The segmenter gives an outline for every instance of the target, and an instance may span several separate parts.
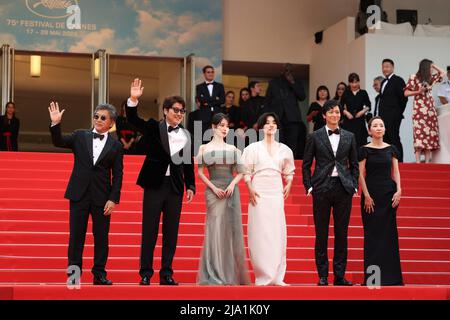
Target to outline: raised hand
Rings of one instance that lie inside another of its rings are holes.
[[[130,93],[130,97],[133,102],[137,102],[137,100],[141,97],[143,93],[144,87],[142,87],[142,81],[138,78],[136,78],[131,84]]]
[[[50,116],[51,121],[53,125],[59,124],[61,122],[63,113],[65,112],[65,110],[64,108],[61,112],[59,108],[58,102],[56,102],[56,103],[52,101],[50,104],[50,107],[48,108]]]

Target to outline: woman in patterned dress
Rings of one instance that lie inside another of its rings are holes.
[[[429,164],[432,151],[440,149],[439,140],[439,132],[437,116],[434,100],[432,94],[432,87],[435,83],[440,82],[445,74],[443,70],[434,65],[431,60],[425,59],[420,62],[418,73],[411,76],[405,88],[405,97],[414,96],[413,117],[413,128],[414,144],[416,163],[420,163],[420,156],[423,151],[425,155],[425,162]],[[438,72],[433,74],[433,70]]]

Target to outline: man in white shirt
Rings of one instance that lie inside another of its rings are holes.
[[[115,204],[119,204],[123,173],[123,150],[122,145],[108,134],[117,117],[116,109],[112,105],[106,104],[99,105],[94,112],[94,128],[90,130],[78,130],[67,136],[62,136],[60,123],[65,110],[60,111],[58,103],[51,102],[49,109],[51,123],[50,130],[52,137],[53,144],[58,147],[73,149],[74,157],[74,167],[64,197],[70,200],[70,231],[68,255],[68,285],[78,285],[80,280],[76,273],[77,267],[81,276],[82,268],[82,256],[89,217],[92,214],[94,242],[94,264],[92,271],[94,278],[93,285],[113,285],[106,277],[105,267],[108,255],[108,238],[111,214],[114,210]]]
[[[447,69],[447,81],[443,82],[438,88],[438,90],[437,94],[439,98],[442,105],[444,105],[450,103],[450,66],[448,66]]]

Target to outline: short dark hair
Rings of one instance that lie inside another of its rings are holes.
[[[329,100],[330,98],[330,93],[328,88],[324,85],[320,85],[317,89],[316,94],[316,100],[319,100],[319,93],[322,89],[323,90],[327,91],[327,98],[325,99]]]
[[[184,110],[185,108],[185,103],[184,99],[180,96],[168,96],[170,97],[166,97],[163,103],[163,109],[169,109],[176,103],[180,103],[182,106]]]
[[[214,71],[214,67],[210,65],[207,65],[202,68],[202,72],[205,73],[207,69],[213,69]]]
[[[383,58],[382,64],[387,63],[385,62],[392,64],[390,65],[395,66],[394,61],[392,59],[386,58],[384,60]]]
[[[342,109],[339,101],[332,99],[334,100],[328,100],[324,105],[322,108],[322,114],[324,115],[330,110],[334,109],[336,106]]]
[[[234,91],[230,90],[226,92],[225,95],[226,96],[231,93],[234,95],[235,95]]]
[[[450,72],[450,66],[447,66],[447,72]]]
[[[372,117],[368,122],[368,130],[370,130],[371,126],[373,122],[373,121],[378,119],[382,121],[384,125],[384,121],[381,117],[377,116],[374,116],[376,117]]]
[[[113,105],[109,104],[99,104],[95,109],[94,113],[95,113],[100,110],[105,110],[109,112],[109,114],[110,118],[114,121],[116,121],[117,117],[117,113],[116,109]]]
[[[257,123],[258,130],[264,129],[263,128],[266,123],[267,119],[270,116],[274,118],[275,122],[277,125],[278,129],[280,129],[280,123],[279,118],[276,113],[272,112],[266,112],[259,117]]]
[[[360,78],[358,74],[356,73],[350,73],[348,77],[348,82],[351,83],[355,81],[358,81],[359,83],[360,79]]]
[[[217,126],[221,121],[225,119],[229,124],[229,117],[223,113],[217,113],[212,117],[211,124]]]
[[[250,82],[249,82],[248,87],[251,91],[252,88],[256,88],[254,87],[259,83],[261,82],[258,81],[252,81]]]

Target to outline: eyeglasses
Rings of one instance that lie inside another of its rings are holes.
[[[99,116],[98,114],[95,114],[94,117],[95,120],[101,119],[102,121],[106,121],[107,119],[108,118],[104,115]]]
[[[171,107],[173,108],[171,108],[175,114],[180,114],[178,113],[185,114],[186,112],[186,110],[184,109],[180,109]]]

